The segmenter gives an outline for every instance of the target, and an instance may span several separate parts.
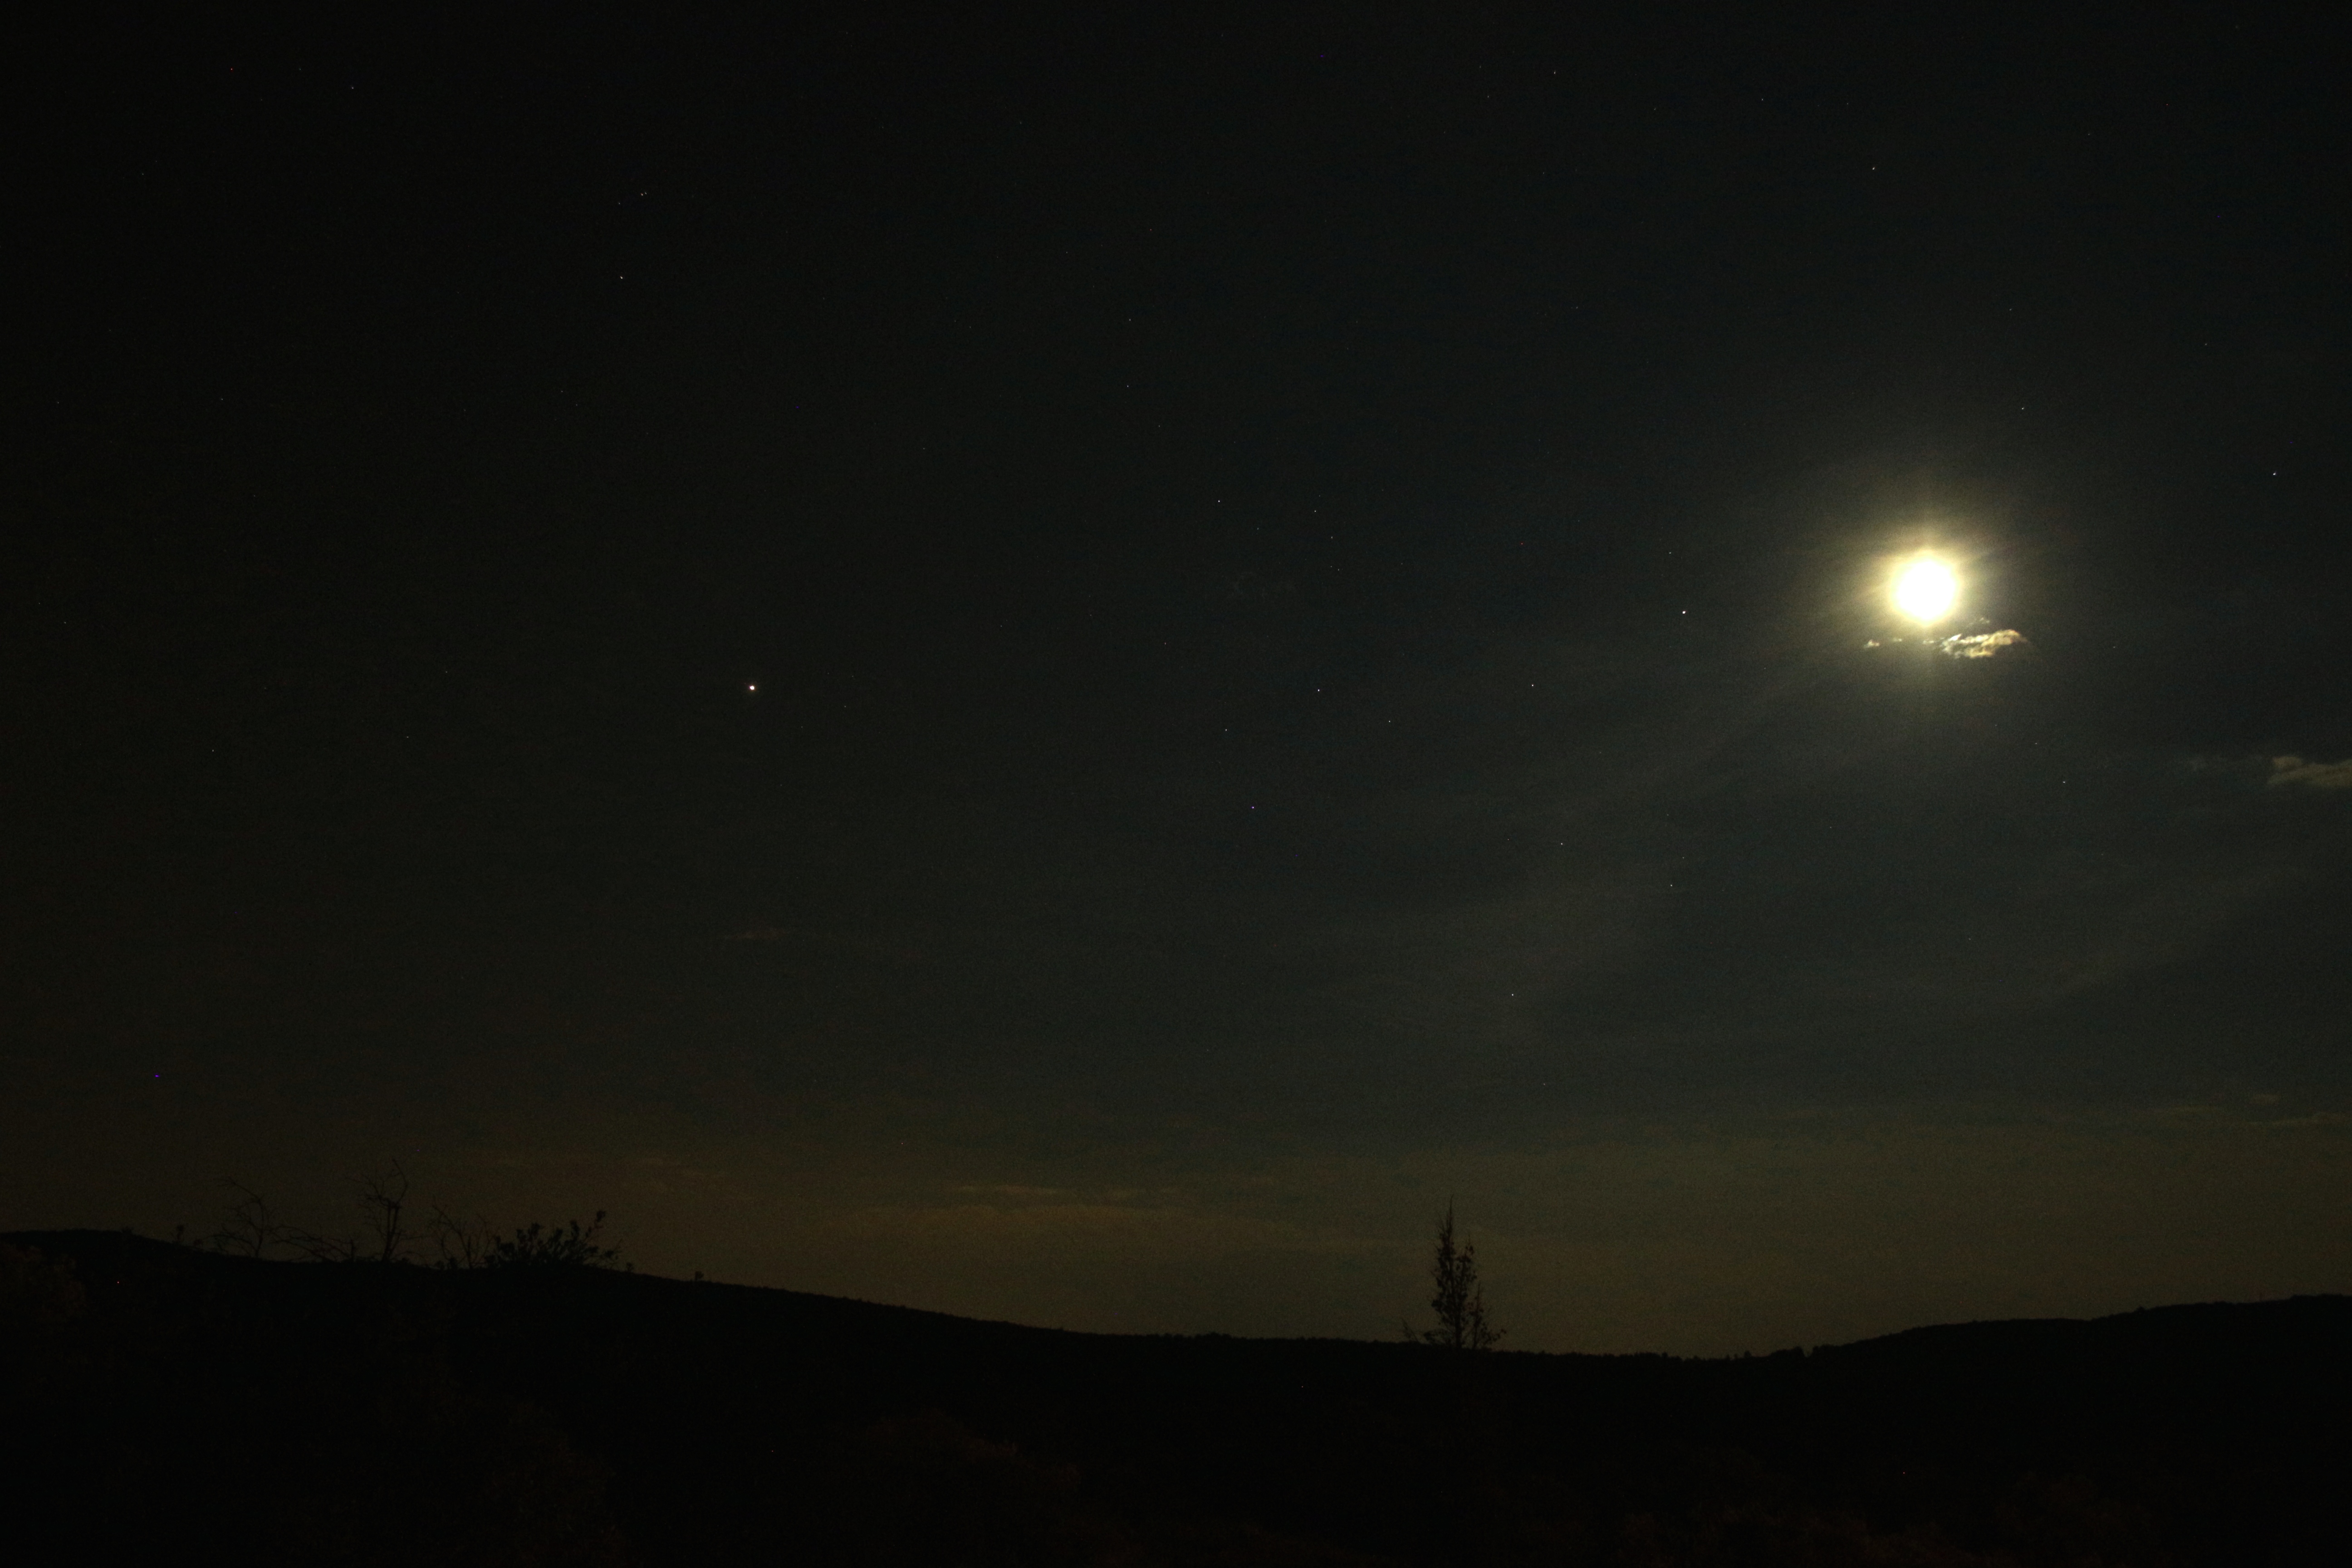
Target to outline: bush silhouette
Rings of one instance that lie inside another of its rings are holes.
[[[596,1245],[607,1215],[601,1209],[585,1227],[575,1218],[562,1226],[546,1226],[536,1221],[503,1236],[491,1235],[479,1251],[475,1268],[614,1268],[619,1261],[619,1249]]]

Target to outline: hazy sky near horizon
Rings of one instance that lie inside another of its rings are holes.
[[[10,65],[22,208],[7,428],[0,1005],[0,1226],[214,1225],[233,1177],[329,1226],[354,1173],[399,1160],[432,1198],[505,1222],[605,1209],[640,1266],[1089,1329],[1384,1335],[1409,1311],[1429,1221],[1455,1200],[1523,1347],[1759,1352],[1946,1321],[2352,1288],[2347,852],[2352,847],[2343,125],[2328,38],[2210,17],[1573,23],[1090,14],[1023,25],[894,6],[725,23],[509,18],[460,30],[97,12],[58,24]],[[1957,630],[2017,629],[2028,645],[1980,661],[1937,657],[1886,604],[1889,563],[1929,548],[1958,569]]]

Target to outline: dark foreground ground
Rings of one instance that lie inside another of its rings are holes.
[[[68,1231],[0,1237],[0,1554],[22,1563],[1113,1564],[2337,1564],[2352,1560],[2352,1299],[2168,1308],[2098,1321],[1988,1323],[1922,1330],[1853,1345],[1737,1361],[1445,1352],[1395,1344],[1093,1336],[988,1323],[795,1293],[563,1268],[463,1272],[228,1258],[123,1235]]]

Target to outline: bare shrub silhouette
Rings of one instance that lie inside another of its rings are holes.
[[[361,1234],[349,1237],[334,1237],[295,1230],[285,1231],[285,1239],[306,1257],[317,1261],[388,1264],[415,1262],[412,1255],[423,1237],[413,1226],[408,1214],[411,1182],[396,1160],[384,1172],[364,1174],[355,1182],[357,1201],[362,1215]]]
[[[608,1213],[600,1209],[585,1226],[575,1218],[560,1226],[533,1222],[501,1234],[484,1220],[462,1221],[436,1205],[421,1226],[415,1221],[411,1180],[396,1160],[382,1172],[364,1174],[353,1183],[362,1222],[355,1235],[312,1232],[282,1223],[262,1195],[233,1179],[226,1184],[237,1196],[216,1233],[202,1244],[208,1251],[261,1258],[289,1252],[307,1260],[336,1263],[415,1264],[429,1245],[434,1268],[454,1270],[526,1267],[623,1268],[618,1248],[599,1244]]]
[[[287,1242],[284,1228],[277,1220],[263,1196],[232,1178],[225,1184],[239,1196],[225,1215],[221,1228],[201,1244],[211,1250],[235,1256],[259,1258],[268,1256],[271,1249]]]

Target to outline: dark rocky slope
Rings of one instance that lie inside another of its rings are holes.
[[[2292,1564],[2341,1562],[2352,1370],[2352,1299],[2165,1308],[2093,1321],[2018,1321],[1928,1328],[1853,1345],[1736,1360],[1450,1353],[1399,1344],[1104,1336],[1036,1330],[784,1291],[568,1268],[460,1271],[229,1258],[124,1235],[70,1231],[0,1237],[0,1500],[25,1560],[438,1563],[1979,1564]]]

